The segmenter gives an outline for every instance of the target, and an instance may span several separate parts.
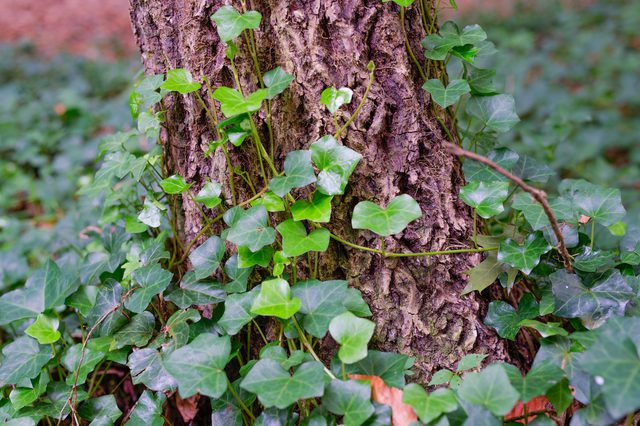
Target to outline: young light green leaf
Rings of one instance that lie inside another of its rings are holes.
[[[302,200],[296,201],[291,207],[291,212],[295,221],[309,220],[318,223],[325,223],[330,221],[331,213],[331,202],[334,197],[325,195],[318,191],[314,192],[312,201]]]
[[[161,187],[167,194],[171,194],[173,195],[182,193],[189,189],[193,184],[187,184],[182,176],[178,175],[173,175],[165,179],[164,179],[159,183]]]
[[[206,182],[198,193],[195,198],[196,201],[205,205],[206,208],[213,209],[222,202],[220,195],[222,190],[222,186],[218,183],[214,181]]]
[[[26,334],[36,339],[39,343],[44,345],[53,343],[60,339],[61,334],[58,330],[59,324],[59,319],[41,314],[37,316],[35,321],[25,329],[25,334]]]
[[[285,319],[289,318],[299,311],[301,303],[300,299],[296,298],[291,298],[291,290],[288,282],[282,279],[273,279],[262,282],[260,293],[255,299],[251,308],[251,312],[258,315],[269,316],[275,316],[279,318]]]
[[[225,253],[225,246],[223,241],[219,237],[214,235],[207,240],[190,253],[189,258],[195,270],[195,278],[199,280],[208,277],[218,269],[221,261]]]
[[[242,14],[239,13],[236,9],[228,5],[226,5],[219,8],[211,17],[211,18],[217,25],[218,34],[222,42],[226,43],[238,37],[244,30],[255,29],[259,27],[262,17],[260,13],[256,11],[248,11]]]
[[[239,246],[244,246],[249,248],[252,252],[256,252],[262,248],[271,244],[275,241],[276,230],[267,225],[267,211],[263,205],[258,205],[250,208],[242,213],[241,217],[231,226],[227,235],[227,240]]]
[[[469,93],[471,89],[467,81],[462,79],[452,80],[445,88],[442,82],[438,79],[431,79],[424,83],[422,88],[431,94],[433,100],[443,108],[453,105],[465,94]]]
[[[502,416],[509,412],[519,399],[519,393],[511,384],[502,364],[493,364],[488,367],[479,373],[470,373],[465,376],[458,390],[458,396],[464,400],[470,403],[482,406],[495,415]]]
[[[402,194],[391,200],[385,209],[369,201],[363,201],[357,204],[354,209],[352,219],[352,227],[355,229],[368,229],[381,236],[389,236],[403,231],[409,223],[421,217],[422,212],[417,202],[410,196],[406,194]]]
[[[166,289],[171,281],[173,275],[170,271],[165,270],[158,264],[154,264],[137,269],[132,275],[135,282],[142,286],[136,290],[125,300],[125,307],[130,310],[136,313],[141,313],[146,310],[153,297]]]
[[[229,258],[225,264],[224,269],[225,274],[231,281],[226,283],[224,286],[224,290],[228,293],[238,293],[245,292],[247,288],[247,282],[253,270],[253,267],[246,268],[242,268],[239,266],[238,255],[235,254]]]
[[[19,410],[24,407],[30,405],[44,393],[50,380],[49,375],[44,369],[36,381],[27,381],[32,386],[28,387],[15,386],[10,392],[9,397],[12,406],[15,410]]]
[[[12,384],[16,384],[25,380],[32,379],[39,375],[42,368],[53,356],[51,346],[40,346],[35,339],[25,336],[16,339],[2,348],[2,352],[3,358],[0,365],[0,387]]]
[[[328,385],[322,400],[323,405],[330,412],[343,417],[343,421],[345,425],[360,426],[374,413],[374,407],[371,402],[371,386],[367,383],[363,383],[353,380],[343,381],[334,379]]]
[[[519,245],[516,241],[509,239],[501,241],[498,253],[498,261],[508,264],[520,270],[526,275],[530,274],[534,267],[538,265],[541,256],[546,253],[552,248],[543,236],[541,232],[536,232],[527,236],[523,245]]]
[[[426,50],[425,55],[427,58],[435,60],[444,60],[450,52],[457,48],[464,50],[477,49],[474,46],[479,44],[487,38],[486,34],[479,25],[465,26],[461,32],[459,28],[453,21],[447,21],[441,26],[439,34],[430,35],[423,39],[422,43]],[[463,52],[458,51],[459,55]]]
[[[448,384],[454,377],[458,377],[451,371],[446,369],[443,369],[436,372],[432,377],[427,386],[436,386],[444,384]]]
[[[338,352],[339,359],[346,364],[351,364],[364,359],[367,355],[367,345],[374,333],[375,325],[372,321],[357,317],[350,312],[346,312],[333,318],[330,323],[329,330],[332,336],[341,346]]]
[[[267,94],[265,98],[270,100],[274,98],[281,93],[290,85],[294,78],[280,67],[277,67],[263,74],[263,79],[264,83],[267,89]]]
[[[270,246],[266,246],[262,248],[256,252],[252,252],[248,247],[238,246],[238,266],[241,268],[249,268],[258,265],[267,268],[274,254],[274,249]]]
[[[270,191],[263,195],[263,196],[251,203],[252,206],[259,205],[263,205],[268,212],[279,212],[285,210],[284,203],[281,197]]]
[[[495,216],[504,211],[503,203],[508,196],[508,192],[509,182],[483,182],[476,181],[468,184],[460,189],[460,198],[468,205],[476,210],[479,216],[486,219]]]
[[[444,413],[453,412],[459,407],[454,393],[451,389],[441,388],[429,394],[418,384],[412,383],[404,387],[402,402],[410,405],[419,417],[421,421],[427,424],[436,419]]]
[[[285,176],[276,176],[272,178],[269,184],[269,189],[280,197],[284,197],[288,192],[295,188],[300,188],[315,182],[316,178],[311,162],[311,152],[306,149],[288,152],[284,165]]]
[[[227,378],[224,368],[228,362],[231,351],[230,336],[218,336],[208,333],[204,333],[197,336],[191,343],[172,352],[164,361],[165,367],[178,383],[181,398],[187,398],[197,393],[218,399],[225,391],[227,387]]]
[[[261,359],[253,366],[239,386],[244,389],[257,395],[261,403],[266,407],[275,407],[283,409],[300,400],[322,396],[324,392],[324,372],[322,364],[315,362],[306,362],[296,369],[292,377],[277,361],[270,359]]]
[[[337,89],[334,87],[328,87],[323,91],[321,95],[321,99],[320,103],[326,106],[329,111],[333,114],[343,105],[350,103],[352,98],[353,92],[350,88],[344,87]]]
[[[232,117],[240,114],[251,113],[259,110],[262,104],[262,101],[267,97],[267,91],[264,89],[259,89],[245,97],[237,90],[226,87],[220,87],[213,92],[213,98],[219,101],[221,105],[221,110],[226,117]]]
[[[301,222],[297,222],[292,219],[288,219],[277,226],[278,231],[282,237],[282,245],[284,253],[289,257],[299,256],[310,251],[314,251],[323,252],[327,250],[330,238],[330,232],[324,228],[319,228],[314,230],[308,234],[304,226]]]
[[[181,68],[182,69],[173,69],[168,71],[166,80],[164,82],[161,87],[169,91],[176,91],[182,94],[187,94],[199,90],[202,84],[193,81],[193,77],[189,71]]]
[[[402,7],[407,7],[411,5],[416,0],[382,0],[383,3],[393,2]]]
[[[496,132],[503,133],[508,131],[520,120],[516,112],[514,99],[509,95],[502,94],[491,96],[472,96],[466,104],[466,111],[472,116],[480,120],[485,127]]]
[[[310,147],[313,162],[319,170],[317,185],[318,191],[327,195],[338,195],[343,194],[349,178],[362,157],[359,153],[340,144],[333,136],[327,135],[312,143]]]
[[[469,278],[468,282],[463,291],[462,294],[466,294],[473,291],[477,291],[480,292],[494,283],[504,268],[503,264],[497,260],[497,253],[491,252],[487,255],[486,259],[476,266],[466,271],[465,273]]]

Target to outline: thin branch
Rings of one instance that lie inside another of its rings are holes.
[[[562,257],[565,268],[568,272],[573,273],[573,268],[571,262],[571,257],[568,253],[564,239],[557,220],[547,200],[547,195],[545,191],[531,186],[524,182],[524,180],[508,171],[496,163],[483,156],[466,150],[454,144],[447,142],[442,142],[445,148],[451,153],[455,155],[468,158],[477,161],[490,167],[510,180],[532,196],[542,207],[551,225],[553,231],[558,241],[558,250]]]

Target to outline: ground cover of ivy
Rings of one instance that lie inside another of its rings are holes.
[[[474,212],[475,231],[466,251],[484,252],[484,261],[470,271],[466,292],[481,292],[497,280],[506,297],[491,302],[484,322],[507,341],[526,335],[540,346],[526,375],[512,365],[486,362],[486,354],[471,354],[459,360],[455,371],[439,370],[425,387],[411,382],[412,359],[400,354],[379,352],[368,347],[376,326],[359,292],[343,280],[319,281],[316,274],[329,244],[342,244],[382,256],[430,256],[435,253],[391,253],[384,250],[384,237],[402,232],[424,213],[410,195],[401,194],[384,204],[359,199],[352,212],[352,228],[380,236],[380,244],[366,248],[343,240],[331,225],[331,207],[339,201],[362,157],[345,143],[343,121],[302,150],[289,152],[281,165],[269,157],[269,142],[256,133],[252,115],[271,106],[294,80],[281,67],[262,71],[261,87],[248,94],[237,87],[212,87],[183,68],[133,81],[125,63],[97,65],[67,58],[49,63],[36,61],[26,51],[15,56],[21,60],[0,63],[0,71],[10,83],[0,88],[10,101],[2,104],[0,130],[3,140],[1,217],[0,334],[0,419],[14,425],[54,424],[60,419],[73,424],[164,424],[170,398],[199,396],[211,424],[387,425],[395,409],[410,408],[419,424],[502,424],[519,419],[508,416],[514,406],[544,396],[550,404],[529,424],[548,425],[569,419],[571,425],[608,425],[631,417],[640,407],[640,310],[640,228],[635,209],[633,127],[626,116],[637,108],[637,100],[622,85],[638,82],[631,29],[639,16],[625,1],[557,15],[558,22],[544,18],[546,36],[535,36],[543,19],[527,16],[520,25],[490,21],[466,26],[449,22],[423,40],[424,54],[440,76],[423,83],[440,121],[458,123],[442,130],[465,148],[481,154],[528,184],[548,190],[548,201],[570,253],[572,270],[566,269],[547,215],[531,195],[485,164],[463,158],[466,183],[459,196]],[[156,144],[163,114],[157,112],[168,93],[218,107],[206,111],[219,137],[206,152],[249,149],[264,163],[252,199],[236,200],[228,181],[211,181],[197,188],[180,176],[164,174],[162,149]],[[224,6],[212,15],[212,24],[225,43],[232,68],[237,54],[254,56],[253,31],[262,23],[260,13]],[[174,208],[185,198],[197,203],[203,213],[204,235],[183,251],[175,239]],[[339,109],[353,111],[366,100],[345,87],[327,87],[320,96],[329,117]],[[374,400],[370,384],[351,375],[379,376],[385,385],[402,390],[402,404],[386,405]],[[317,340],[330,335],[339,347],[327,365],[316,355]],[[586,60],[612,50],[628,61],[623,64]],[[420,1],[394,0],[385,5],[403,16],[405,6],[417,7]],[[261,340],[259,356],[253,357],[247,337]],[[275,324],[279,338],[270,340],[262,329]],[[596,82],[583,88],[569,77]],[[370,84],[375,79],[375,64],[369,64]],[[610,161],[621,158],[627,163],[617,169]],[[515,80],[533,71],[539,78]],[[301,189],[309,189],[310,197],[298,198]],[[618,16],[620,25],[611,26],[610,16]],[[570,155],[576,166],[561,159]]]

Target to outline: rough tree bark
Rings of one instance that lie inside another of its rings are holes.
[[[310,143],[334,130],[332,117],[319,102],[321,90],[330,85],[354,89],[354,101],[341,117],[344,123],[362,96],[368,80],[367,64],[371,59],[376,65],[375,81],[368,101],[341,141],[364,155],[343,196],[334,201],[331,229],[343,238],[375,248],[379,242],[372,233],[351,230],[350,214],[357,201],[366,200],[385,203],[400,193],[408,193],[418,201],[425,215],[400,235],[385,239],[388,251],[424,251],[466,247],[471,231],[470,211],[456,196],[463,179],[459,163],[442,148],[443,133],[432,113],[417,70],[412,67],[404,45],[397,6],[377,0],[254,0],[248,7],[262,12],[263,21],[255,36],[262,72],[278,65],[296,78],[288,90],[273,102],[273,127],[278,168],[289,150],[308,148]],[[372,308],[377,326],[373,344],[382,350],[397,351],[416,357],[417,378],[424,381],[435,369],[455,365],[463,353],[491,353],[493,360],[506,358],[505,346],[480,321],[486,305],[474,295],[459,296],[465,282],[463,272],[481,259],[479,255],[442,256],[427,258],[383,259],[378,255],[347,249],[332,241],[329,252],[322,256],[322,280],[341,276],[360,289]],[[224,44],[220,42],[209,16],[229,0],[131,0],[131,18],[147,74],[163,73],[172,68],[186,68],[197,78],[207,76],[215,86],[233,84]],[[205,113],[193,95],[175,95],[165,101],[167,124],[162,136],[172,171],[182,175],[197,188],[209,177],[225,183],[227,170],[222,152],[217,152],[212,160],[203,155],[209,141],[216,138]],[[189,199],[183,198],[181,228],[187,242],[203,227],[199,213]],[[258,82],[242,38],[238,61],[243,87],[254,91]],[[252,144],[233,150],[233,162],[258,176]],[[420,52],[419,41],[423,36],[418,11],[410,8],[405,19],[415,52]],[[245,200],[240,178],[235,179]],[[209,100],[204,86],[201,97]],[[266,135],[264,121],[260,130]]]

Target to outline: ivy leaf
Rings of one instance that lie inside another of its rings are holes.
[[[219,237],[214,235],[207,240],[190,253],[189,258],[195,270],[195,277],[197,280],[205,278],[214,273],[219,267],[222,259],[225,253],[225,246],[223,241]]]
[[[300,309],[301,301],[297,298],[291,298],[290,294],[291,290],[288,282],[282,279],[273,279],[262,282],[260,293],[254,300],[251,308],[251,312],[258,315],[269,316],[275,316],[283,319],[287,319],[294,315]]]
[[[281,197],[280,197],[274,193],[269,191],[263,195],[263,196],[251,203],[252,206],[257,205],[263,205],[268,212],[279,212],[285,210],[284,203]]]
[[[165,421],[163,415],[163,405],[166,400],[166,396],[160,392],[154,393],[144,390],[137,402],[128,420],[125,424],[127,426],[163,426]]]
[[[266,246],[256,252],[252,252],[249,248],[241,246],[238,249],[238,266],[241,268],[249,268],[258,265],[267,268],[274,254],[274,249],[270,246]]]
[[[12,407],[16,410],[20,410],[22,408],[32,404],[37,399],[45,392],[50,379],[48,373],[43,370],[35,384],[31,381],[28,382],[33,386],[29,387],[23,387],[17,386],[12,389],[9,395]]]
[[[486,259],[476,266],[466,271],[465,274],[469,276],[469,280],[462,293],[463,295],[473,291],[477,291],[480,292],[494,283],[503,270],[503,264],[497,261],[497,253],[491,251],[486,258]]]
[[[607,226],[613,225],[624,218],[626,211],[621,201],[621,193],[619,189],[607,188],[592,184],[583,180],[565,180],[560,185],[560,192],[576,204],[580,212],[602,225]]]
[[[322,399],[323,406],[330,412],[339,416],[344,416],[343,421],[345,425],[361,426],[374,412],[374,407],[371,402],[371,385],[352,380],[344,381],[334,379],[329,384]]]
[[[277,67],[263,74],[263,79],[264,83],[267,89],[267,94],[265,98],[270,100],[274,98],[281,93],[290,85],[294,78],[280,67]]]
[[[301,188],[317,181],[311,162],[311,152],[307,150],[298,150],[289,152],[284,163],[285,176],[276,176],[272,178],[269,184],[269,189],[280,197],[284,197],[288,192],[295,188]]]
[[[263,247],[270,245],[275,241],[276,230],[267,225],[267,211],[263,205],[256,205],[243,212],[242,216],[238,219],[230,229],[227,235],[227,239],[237,245],[248,247],[252,252],[256,252]]]
[[[178,289],[165,296],[165,299],[174,303],[182,309],[187,308],[192,305],[204,305],[223,302],[227,294],[220,284],[216,283],[199,281],[194,273],[190,271],[183,278]]]
[[[393,2],[402,7],[407,7],[411,5],[415,0],[382,0],[383,3]]]
[[[143,210],[138,214],[137,218],[143,223],[151,227],[156,228],[161,225],[161,212],[157,205],[149,199],[145,199]]]
[[[191,74],[188,70],[180,68],[181,69],[173,69],[168,71],[166,80],[164,82],[161,86],[161,88],[171,91],[176,91],[182,94],[187,94],[199,90],[201,86],[199,82],[194,82]]]
[[[311,251],[323,252],[327,250],[329,243],[330,233],[327,229],[323,228],[316,229],[308,234],[304,226],[301,222],[297,222],[292,219],[288,219],[277,226],[277,230],[282,236],[282,245],[284,253],[289,257],[296,257]]]
[[[476,181],[468,184],[460,189],[460,198],[468,205],[476,210],[478,215],[486,219],[493,217],[504,211],[503,203],[507,199],[509,182],[480,182]]]
[[[367,345],[374,333],[375,325],[372,321],[357,317],[352,312],[346,312],[333,318],[330,323],[329,330],[332,336],[341,346],[338,352],[339,359],[346,364],[351,364],[364,359],[367,355]]]
[[[432,98],[437,104],[443,108],[446,108],[457,103],[461,96],[470,92],[470,87],[467,81],[462,79],[452,80],[445,88],[442,82],[438,79],[430,79],[421,87],[431,94]]]
[[[261,289],[261,285],[253,288],[250,292],[228,295],[225,301],[225,307],[223,315],[217,323],[230,335],[235,335],[241,330],[243,326],[250,322],[257,315],[252,312],[251,308]]]
[[[478,368],[481,363],[487,356],[487,354],[468,354],[463,357],[459,362],[456,371],[459,372],[473,369]]]
[[[335,87],[327,87],[321,94],[321,99],[320,103],[326,106],[329,111],[333,114],[343,105],[350,103],[352,99],[353,91],[347,87],[343,87],[337,90]]]
[[[245,268],[239,267],[238,255],[235,254],[229,258],[225,264],[224,269],[225,274],[231,281],[224,285],[224,290],[228,293],[236,293],[245,292],[247,288],[247,282],[253,270],[253,267]]]
[[[464,378],[458,390],[458,396],[469,403],[482,406],[497,416],[503,416],[509,412],[519,399],[519,393],[511,384],[502,364],[492,364],[479,373],[468,373]]]
[[[2,352],[3,358],[0,365],[0,387],[18,383],[26,379],[32,379],[39,375],[42,368],[53,356],[52,350],[50,346],[40,346],[35,339],[25,336],[16,339],[2,348]]]
[[[114,350],[129,346],[142,347],[146,345],[152,337],[155,326],[155,318],[153,314],[147,311],[146,311],[134,316],[128,324],[113,335],[113,339],[109,350]]]
[[[564,373],[562,369],[550,362],[545,362],[534,365],[524,378],[517,367],[507,364],[502,365],[511,383],[520,394],[520,400],[525,404],[537,396],[545,395],[548,390],[564,378]]]
[[[373,350],[369,350],[366,357],[360,361],[345,366],[345,371],[349,374],[357,374],[380,377],[387,386],[399,388],[404,388],[405,384],[405,375],[412,375],[410,369],[414,363],[415,359],[402,354],[390,352],[384,352]],[[338,358],[333,358],[331,367],[337,377],[342,374],[342,365]]]
[[[573,266],[580,271],[589,272],[605,271],[612,268],[616,265],[615,254],[611,251],[596,250],[592,251],[589,246],[585,246],[582,253],[576,256],[575,255]]]
[[[541,232],[536,232],[527,236],[523,245],[519,245],[515,240],[509,239],[501,241],[498,253],[498,261],[508,264],[528,275],[530,274],[534,267],[538,265],[541,256],[551,250],[551,246],[544,238]]]
[[[223,369],[228,362],[231,351],[230,336],[218,336],[208,333],[204,333],[197,336],[191,343],[172,352],[164,361],[165,367],[178,383],[181,398],[187,398],[198,393],[213,398],[220,398],[227,388],[227,377]]]
[[[161,360],[161,355],[156,349],[148,348],[133,351],[128,358],[127,365],[131,371],[131,375],[133,384],[143,384],[148,388],[155,391],[161,391],[174,390],[178,385],[175,379],[168,373]]]
[[[135,290],[125,301],[125,307],[130,310],[136,313],[141,313],[147,308],[153,297],[166,289],[171,281],[173,274],[165,270],[158,264],[153,264],[138,269],[132,273],[133,279],[142,287]]]
[[[560,323],[553,322],[545,323],[534,320],[527,319],[520,321],[519,326],[532,328],[539,332],[542,337],[544,338],[557,335],[565,336],[569,333],[564,329],[562,328]]]
[[[182,176],[178,175],[173,175],[159,182],[160,185],[164,192],[171,195],[180,194],[184,192],[190,188],[192,184],[187,184]]]
[[[422,43],[426,50],[425,55],[427,58],[435,60],[444,60],[449,53],[456,47],[467,47],[472,48],[487,38],[486,34],[479,25],[465,26],[461,32],[459,28],[453,21],[447,21],[442,26],[439,33],[430,35],[423,39]]]
[[[223,43],[227,43],[240,35],[244,30],[255,29],[259,27],[262,17],[260,13],[256,11],[248,11],[242,14],[239,13],[236,9],[231,6],[226,5],[219,8],[210,18],[217,24],[218,35]]]
[[[466,111],[472,116],[480,120],[484,127],[497,132],[503,133],[508,131],[520,120],[516,112],[514,99],[509,95],[502,94],[491,96],[472,96],[466,104]]]
[[[213,98],[219,101],[221,105],[221,110],[226,117],[232,117],[240,114],[251,113],[257,111],[261,108],[262,102],[266,97],[267,93],[266,89],[259,89],[245,97],[237,90],[226,87],[218,87],[213,94]]]
[[[219,183],[212,181],[205,183],[201,189],[198,193],[195,198],[196,201],[205,205],[206,208],[213,209],[222,202],[220,195],[222,190],[222,186]]]
[[[351,149],[340,144],[333,136],[328,135],[321,138],[310,146],[313,162],[319,170],[317,185],[318,191],[326,195],[338,195],[343,194],[349,179],[355,168],[362,157],[359,153]]]
[[[402,402],[410,405],[415,411],[422,422],[426,424],[436,419],[444,413],[454,412],[458,407],[458,404],[455,395],[452,390],[444,388],[438,389],[429,394],[418,384],[412,383],[404,387]]]
[[[539,315],[539,309],[537,304],[529,292],[522,297],[517,312],[512,306],[505,302],[501,301],[492,301],[489,305],[488,312],[484,322],[495,329],[501,337],[511,340],[514,340],[521,326],[521,321],[534,318]]]
[[[91,338],[88,342],[84,350],[84,356],[82,355],[83,349],[83,345],[79,343],[70,347],[65,353],[61,360],[66,369],[71,373],[67,376],[66,383],[73,386],[75,380],[75,372],[78,371],[77,380],[77,384],[80,385],[86,382],[87,377],[105,357],[109,349],[109,345],[111,341],[111,337],[100,337],[98,338]],[[80,361],[82,357],[82,364]]]
[[[474,95],[490,95],[495,94],[497,90],[493,81],[497,71],[490,69],[486,69],[474,68],[469,75],[467,79],[470,86],[471,92]]]
[[[389,236],[403,231],[409,223],[421,217],[422,212],[417,202],[410,195],[403,194],[396,197],[388,204],[386,209],[368,201],[363,201],[357,204],[354,209],[352,219],[352,227],[355,229],[368,229],[381,236]]]
[[[523,180],[531,182],[546,183],[550,177],[555,175],[555,173],[550,167],[543,163],[538,161],[531,157],[527,156],[522,156],[513,168],[513,173],[522,178]]]
[[[125,324],[127,320],[122,311],[122,308],[117,308],[121,305],[122,288],[119,283],[113,280],[109,280],[100,288],[95,298],[95,302],[85,318],[88,325],[94,326],[98,324],[98,320],[103,319],[97,329],[98,335],[110,335]]]
[[[556,302],[556,314],[565,318],[588,317],[596,319],[605,318],[611,314],[623,315],[627,303],[635,296],[633,291],[619,271],[615,270],[609,277],[588,287],[583,284],[579,276],[571,274],[564,270],[559,270],[550,275],[552,289]]]
[[[307,280],[295,284],[292,289],[292,297],[300,299],[301,303],[299,313],[304,314],[303,325],[304,329],[316,338],[323,338],[326,334],[329,328],[329,324],[333,318],[347,311],[343,303],[345,297],[347,292],[347,282],[342,280],[323,281],[313,280]]]
[[[540,230],[551,225],[546,215],[542,206],[527,193],[520,193],[515,196],[512,205],[513,208],[522,212],[527,222],[530,224],[534,231]],[[558,220],[574,221],[577,217],[574,206],[568,199],[561,197],[550,197],[548,201],[551,209]]]
[[[303,363],[292,376],[276,361],[271,359],[261,359],[253,366],[239,386],[244,389],[257,395],[261,403],[266,407],[275,407],[283,409],[293,404],[297,401],[322,396],[324,392],[324,372],[322,364],[314,361]]]
[[[318,223],[325,223],[330,221],[332,208],[331,204],[333,197],[325,195],[318,191],[314,192],[312,201],[302,200],[296,201],[291,207],[291,212],[295,221],[309,220]]]
[[[107,426],[112,425],[119,419],[122,414],[113,395],[104,395],[84,402],[78,409],[78,414],[83,418],[91,421],[90,426]]]
[[[60,320],[41,314],[37,316],[35,321],[25,329],[25,334],[26,334],[34,338],[41,344],[52,344],[61,338],[61,334],[58,330]]]
[[[510,180],[504,176],[485,164],[475,161],[465,161],[463,167],[464,175],[467,182],[482,181],[490,182],[499,181],[507,182]],[[519,155],[515,152],[507,148],[499,148],[489,151],[486,155],[486,157],[510,172],[519,160]]]

